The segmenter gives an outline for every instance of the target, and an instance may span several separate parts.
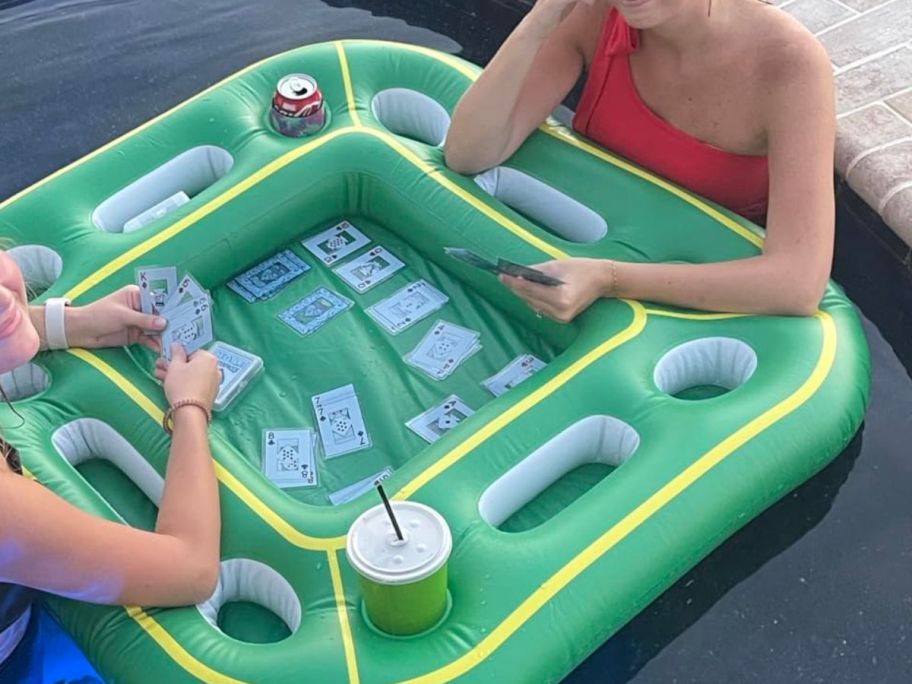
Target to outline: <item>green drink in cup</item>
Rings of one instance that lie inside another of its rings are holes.
[[[447,563],[452,547],[452,539],[448,525],[441,515],[426,505],[405,501],[391,503],[401,534],[401,540],[383,505],[378,505],[359,516],[352,525],[347,536],[346,554],[350,564],[357,572],[367,614],[374,626],[390,635],[409,636],[428,630],[439,622],[447,610]]]

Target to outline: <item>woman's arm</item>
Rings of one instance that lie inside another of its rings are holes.
[[[167,606],[198,603],[212,594],[218,575],[220,522],[217,486],[208,445],[206,414],[196,406],[186,406],[175,412],[173,438],[155,534],[94,517],[64,501],[40,485],[2,469],[0,477],[0,580],[95,603]],[[210,406],[218,385],[217,363],[209,353],[197,352],[188,363],[177,345],[165,382],[169,400],[194,397]]]
[[[584,64],[581,37],[599,29],[601,22],[594,19],[600,13],[593,5],[595,0],[539,0],[508,38],[477,80],[464,95],[455,109],[445,146],[445,161],[451,169],[464,174],[476,173],[497,165],[509,158],[529,135],[569,93],[582,71]]]
[[[814,40],[796,40],[783,45],[775,64],[781,67],[766,74],[769,89],[767,120],[770,179],[770,196],[767,232],[762,255],[735,261],[695,265],[626,263],[587,259],[573,259],[539,265],[540,269],[568,283],[558,288],[547,288],[505,276],[502,280],[533,308],[559,321],[569,321],[600,296],[632,298],[703,310],[778,315],[811,315],[816,310],[826,286],[832,263],[834,222],[833,157],[835,130],[834,99],[831,65],[822,47]]]
[[[160,351],[158,339],[148,334],[162,331],[167,323],[162,317],[142,313],[140,309],[140,295],[138,286],[128,285],[105,297],[84,306],[73,306],[64,308],[64,329],[70,347],[88,348],[113,347],[141,344],[156,352]],[[42,351],[47,348],[45,328],[45,310],[43,306],[29,306],[29,317],[39,336]]]

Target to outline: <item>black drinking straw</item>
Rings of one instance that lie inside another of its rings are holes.
[[[381,483],[376,483],[377,489],[394,528],[396,534],[399,541],[404,541],[404,537],[395,516],[390,503]]]

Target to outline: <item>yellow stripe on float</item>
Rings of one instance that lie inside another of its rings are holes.
[[[647,308],[646,311],[649,315],[679,319],[708,321],[732,319],[750,317],[754,314],[730,313],[691,312],[682,312],[662,310],[661,309]]]
[[[791,395],[748,423],[718,444],[648,498],[583,550],[539,587],[473,648],[456,660],[430,673],[406,680],[400,684],[434,684],[450,681],[466,673],[484,661],[573,580],[611,549],[636,530],[675,498],[739,448],[802,405],[815,394],[828,375],[835,359],[837,340],[835,325],[828,314],[821,312],[816,315],[821,325],[823,340],[821,351],[814,369],[802,385]]]
[[[124,610],[171,658],[177,664],[187,672],[207,684],[248,684],[247,682],[227,676],[205,665],[184,649],[176,639],[161,626],[158,622],[138,606],[125,606]]]
[[[488,218],[526,242],[554,259],[566,259],[569,255],[546,241],[534,235],[446,177],[439,169],[435,168],[420,158],[390,134],[370,128],[365,128],[360,131],[379,139],[428,177],[445,189],[458,197]]]
[[[341,136],[357,130],[353,127],[346,127],[327,134],[289,152],[270,162],[205,204],[148,239],[122,254],[76,285],[64,295],[67,299],[73,300],[129,264],[188,228],[296,160]]]
[[[340,568],[336,552],[331,550],[327,552],[328,566],[330,571],[337,613],[339,621],[349,681],[349,684],[359,684],[360,679],[356,659],[354,642],[348,618],[348,614]]]
[[[161,427],[164,416],[164,412],[133,385],[125,376],[94,354],[84,349],[67,349],[68,353],[93,367],[123,392]]]
[[[417,491],[495,434],[538,404],[592,364],[613,350],[639,335],[645,327],[647,319],[645,310],[639,302],[624,300],[633,310],[633,318],[630,324],[620,332],[582,356],[538,389],[507,409],[501,414],[483,426],[463,442],[436,461],[397,492],[393,498],[400,500],[408,499]]]
[[[363,126],[357,110],[352,81],[348,63],[343,44],[340,40],[335,43],[339,61],[349,113],[355,126],[359,128]]]

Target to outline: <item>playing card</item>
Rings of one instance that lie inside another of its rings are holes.
[[[546,363],[531,354],[523,354],[513,360],[498,373],[482,382],[483,386],[495,396],[499,396],[516,386],[538,371],[545,367]]]
[[[303,246],[318,258],[326,265],[332,265],[366,245],[370,243],[370,239],[348,221],[344,221],[302,242]]]
[[[324,454],[327,459],[370,447],[371,441],[363,420],[361,409],[353,385],[348,385],[313,397],[312,399],[316,420],[323,446]]]
[[[166,302],[161,312],[166,315],[175,311],[179,308],[196,300],[209,298],[208,292],[195,280],[191,274],[187,273],[178,281],[176,290],[174,291]]]
[[[402,288],[389,297],[366,309],[366,313],[393,335],[398,334],[443,307],[449,300],[447,296],[422,279]]]
[[[479,341],[479,333],[439,319],[414,349],[404,358],[407,363],[425,372],[435,379],[439,380],[449,376],[458,365],[481,348]]]
[[[235,277],[234,280],[238,285],[258,299],[263,300],[269,299],[286,285],[311,268],[290,250],[284,250],[267,259],[245,272]]]
[[[181,344],[188,356],[198,349],[212,342],[213,337],[210,304],[208,297],[204,295],[174,309],[166,308],[161,314],[167,319],[168,323],[161,337],[161,355],[169,363],[171,359],[171,343],[177,342]]]
[[[282,429],[280,430],[264,430],[263,459],[262,465],[265,476],[280,488],[301,487],[317,486],[317,476],[313,451],[314,435],[313,431],[308,429],[294,430]]]
[[[378,482],[386,481],[393,473],[393,469],[388,466],[381,471],[361,480],[329,494],[328,498],[333,505],[340,505],[359,497],[368,492],[373,490]]]
[[[495,275],[501,273],[496,264],[467,249],[447,247],[444,250],[446,254],[456,259],[472,266],[489,272]]]
[[[256,296],[251,293],[244,287],[238,283],[236,279],[232,279],[226,283],[227,287],[243,298],[243,299],[249,303],[253,303],[257,301]]]
[[[428,410],[407,422],[406,426],[431,444],[475,412],[470,408],[455,395],[451,395],[443,403]]]
[[[331,319],[351,307],[353,303],[349,300],[321,286],[316,290],[287,309],[279,313],[277,317],[301,335],[309,335],[317,331]]]
[[[263,366],[262,358],[221,341],[217,341],[208,349],[217,359],[220,372],[220,382],[218,391],[213,407],[217,412],[225,409],[249,381]]]
[[[500,273],[524,279],[528,281],[550,287],[563,285],[564,281],[558,279],[548,275],[538,270],[500,258],[497,263],[497,268]]]
[[[157,314],[162,310],[170,297],[177,290],[177,273],[175,267],[142,267],[135,270],[136,283],[140,290],[141,306],[143,313],[150,314]]]
[[[349,262],[334,269],[334,273],[359,292],[365,292],[389,278],[406,265],[382,246],[376,246],[364,254]]]

